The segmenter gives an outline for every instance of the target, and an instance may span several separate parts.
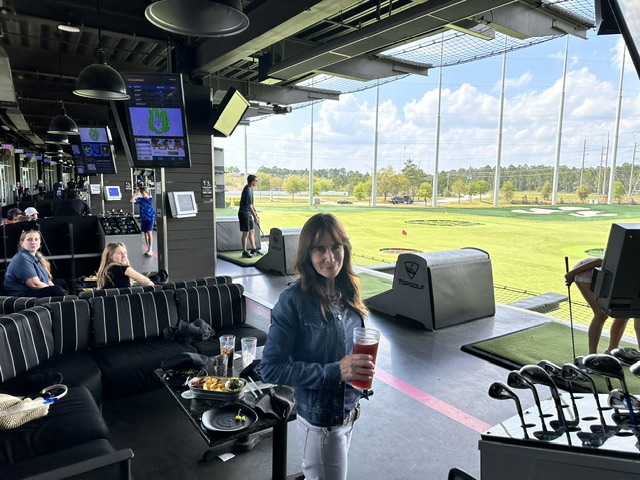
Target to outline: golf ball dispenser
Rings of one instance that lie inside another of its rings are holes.
[[[459,250],[419,253],[407,253],[399,255],[396,263],[392,289],[368,298],[365,302],[369,308],[389,315],[409,318],[423,324],[427,331],[495,315],[495,302],[491,261],[487,252],[474,248],[464,248]]]
[[[489,388],[489,395],[492,399],[513,401],[517,415],[483,432],[479,445],[481,456],[481,479],[486,480],[503,480],[506,472],[514,472],[514,478],[550,480],[599,480],[611,478],[627,480],[640,478],[640,399],[629,393],[620,359],[612,355],[595,354],[576,358],[576,362],[560,366],[542,359],[537,365],[528,365],[509,373],[506,382],[494,382]],[[597,391],[594,377],[604,377],[609,393],[603,394]],[[640,358],[640,352],[631,355],[623,349],[617,349],[624,360]],[[534,407],[523,409],[522,404],[525,397],[534,399]],[[635,375],[640,375],[640,361],[630,368]],[[558,386],[566,387],[567,392],[559,392]],[[543,391],[545,400],[540,401]]]

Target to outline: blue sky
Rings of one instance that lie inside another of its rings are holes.
[[[583,160],[586,168],[612,161],[616,112],[618,101],[623,42],[621,35],[597,36],[590,31],[588,40],[570,37],[565,93],[560,164],[580,168]],[[566,39],[561,38],[507,54],[501,165],[555,165]],[[458,66],[443,68],[439,171],[496,164],[503,57],[499,56]],[[409,157],[427,173],[433,173],[436,147],[436,129],[440,69],[431,69],[428,77],[414,76],[380,86],[378,141],[378,169],[391,165],[398,172]],[[313,107],[313,168],[343,168],[369,173],[373,168],[376,88],[353,94],[342,94],[339,101],[325,101]],[[262,166],[276,166],[294,169],[309,167],[310,154],[311,107],[294,110],[291,114],[273,116],[246,126],[247,162],[249,174]],[[618,140],[617,165],[631,161],[635,142],[640,142],[640,81],[627,54],[622,96],[621,121]],[[216,139],[216,145],[225,149],[225,165],[245,169],[245,127],[238,127],[230,139]]]

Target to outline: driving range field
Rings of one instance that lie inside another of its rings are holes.
[[[420,252],[430,252],[473,247],[486,251],[491,258],[495,284],[537,293],[554,292],[566,294],[567,288],[564,283],[565,257],[569,259],[570,269],[578,260],[591,256],[601,256],[607,244],[611,223],[640,223],[640,206],[628,205],[592,205],[566,204],[551,206],[539,205],[533,206],[477,207],[467,208],[450,205],[435,208],[420,206],[391,206],[371,207],[351,205],[274,205],[267,202],[255,203],[261,218],[262,229],[266,233],[272,228],[300,228],[309,217],[318,212],[335,214],[344,224],[352,243],[355,263],[362,266],[396,263],[398,249],[410,249]],[[237,209],[231,208],[217,211],[217,216],[237,216]],[[582,300],[575,288],[575,300]]]

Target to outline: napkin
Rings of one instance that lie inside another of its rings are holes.
[[[295,404],[295,398],[293,388],[286,386],[276,386],[270,389],[271,393],[267,394],[257,402],[254,408],[264,414],[281,420],[286,421],[293,412]]]

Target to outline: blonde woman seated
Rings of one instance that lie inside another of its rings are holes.
[[[153,285],[153,282],[147,277],[139,273],[129,265],[126,246],[119,242],[117,243],[108,243],[102,255],[101,263],[97,275],[97,288],[101,289],[130,287],[133,280],[142,286]]]

